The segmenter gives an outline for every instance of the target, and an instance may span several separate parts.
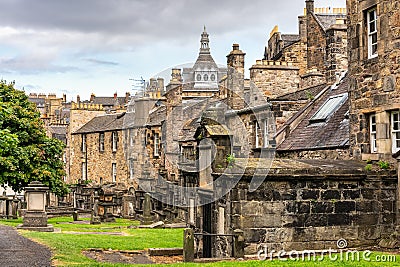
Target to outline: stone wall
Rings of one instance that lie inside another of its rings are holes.
[[[318,159],[347,160],[351,159],[350,153],[350,149],[331,149],[329,150],[325,150],[303,151],[298,151],[282,152],[278,151],[276,155],[276,157],[282,158],[297,159]]]
[[[308,70],[307,71],[304,75],[301,76],[301,81],[300,85],[302,89],[314,86],[325,83],[326,81],[325,75],[321,74],[323,73],[318,72],[316,68]]]
[[[70,181],[75,183],[80,179],[82,179],[82,163],[86,161],[87,169],[87,179],[97,183],[112,183],[112,163],[116,163],[117,170],[116,181],[118,183],[122,183],[128,186],[132,182],[128,174],[127,160],[126,160],[123,147],[124,143],[123,139],[124,135],[122,131],[118,129],[117,133],[118,137],[118,143],[117,150],[113,153],[111,144],[112,136],[111,138],[112,132],[104,132],[104,151],[99,151],[99,133],[94,133],[86,134],[86,139],[87,153],[82,152],[81,146],[82,134],[76,134],[72,135],[73,139],[71,145],[72,150],[74,151],[74,155],[71,159]]]
[[[393,152],[392,148],[392,140],[390,116],[391,111],[400,109],[400,76],[398,70],[400,66],[400,2],[393,0],[387,1],[379,0],[361,1],[347,0],[349,16],[348,29],[349,51],[349,72],[352,78],[350,93],[350,139],[353,155],[357,158],[375,157],[377,159],[383,158],[390,159]],[[365,11],[377,7],[378,46],[377,57],[368,58],[368,43]],[[377,151],[372,156],[369,131],[369,118],[371,114],[376,114],[377,126]]]
[[[268,179],[254,192],[248,192],[248,181],[244,179],[232,190],[230,196],[232,211],[231,218],[231,229],[243,229],[247,246],[245,250],[245,254],[254,254],[265,245],[270,249],[291,251],[292,250],[319,249],[337,248],[336,241],[342,238],[347,240],[349,247],[354,247],[377,244],[381,238],[389,236],[393,232],[396,222],[396,194],[397,178],[395,172],[388,172],[384,174],[344,176],[339,175],[327,177],[295,176],[269,175]]]
[[[318,22],[317,19],[313,13],[307,13],[307,68],[311,68],[316,67],[320,71],[324,73],[325,71],[325,57],[326,37],[325,33],[323,29]]]
[[[256,64],[250,68],[250,78],[253,83],[264,93],[264,96],[272,99],[285,94],[297,91],[300,87],[299,68],[294,66],[291,62],[286,62],[263,60],[257,60]]]
[[[298,101],[272,101],[273,108],[273,112],[275,119],[276,125],[276,129],[279,129],[294,115],[305,105],[306,105],[308,101],[300,100]]]
[[[74,136],[72,134],[88,122],[95,117],[106,113],[98,106],[97,107],[93,106],[89,105],[90,109],[86,105],[86,110],[83,106],[75,105],[74,104],[74,108],[71,108],[70,113],[70,122],[67,129],[67,145],[65,149],[66,161],[66,183],[76,182],[78,178],[76,176],[76,171],[72,165],[72,162],[76,152],[75,145],[76,147],[76,143],[80,143],[80,141]]]
[[[334,83],[337,79],[336,75],[348,70],[347,44],[347,28],[345,24],[337,24],[332,26],[327,30],[326,35],[327,58],[326,59],[327,64],[326,73],[326,81],[329,83]]]

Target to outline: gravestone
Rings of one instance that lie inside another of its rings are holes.
[[[98,210],[99,209],[98,204],[99,200],[99,196],[97,191],[95,191],[93,197],[93,204],[91,216],[90,224],[101,224],[101,221]]]
[[[23,224],[16,227],[19,229],[36,231],[45,232],[53,232],[54,230],[52,225],[47,224],[47,214],[45,210],[46,200],[46,193],[49,188],[37,181],[36,181],[29,184],[25,189],[26,198],[27,204],[27,210],[23,219]]]
[[[145,196],[143,207],[143,223],[144,225],[148,225],[152,224],[153,220],[152,222],[151,210],[152,212],[151,198],[150,194],[146,193]]]

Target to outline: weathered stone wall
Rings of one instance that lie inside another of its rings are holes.
[[[74,152],[74,156],[71,160],[71,170],[70,174],[71,182],[75,183],[80,179],[82,179],[82,162],[86,162],[87,168],[87,180],[91,180],[98,183],[112,183],[112,163],[116,163],[117,170],[116,183],[122,183],[128,186],[131,181],[128,174],[127,160],[126,160],[123,147],[124,144],[123,139],[123,132],[121,130],[116,131],[118,136],[118,143],[117,150],[113,153],[111,144],[112,136],[111,138],[112,132],[104,132],[104,151],[99,151],[99,133],[94,133],[86,134],[86,141],[87,151],[86,153],[82,152],[81,146],[82,134],[72,135],[73,139],[72,148]]]
[[[324,73],[325,71],[325,57],[326,37],[325,33],[323,29],[319,24],[316,17],[313,13],[307,13],[307,68],[311,68],[316,67],[320,71]]]
[[[342,149],[332,149],[330,150],[326,150],[304,151],[281,152],[278,151],[276,155],[277,158],[302,159],[319,159],[346,160],[351,159],[350,153],[349,149],[344,150]]]
[[[396,222],[396,194],[397,178],[395,172],[380,175],[352,176],[317,177],[271,176],[254,192],[248,192],[249,183],[243,179],[231,192],[230,196],[232,211],[230,229],[244,229],[246,244],[245,254],[254,254],[265,245],[270,249],[278,251],[282,249],[287,251],[296,250],[337,248],[336,241],[342,238],[346,239],[350,247],[354,247],[366,245],[376,245],[380,238],[387,237],[393,232]]]
[[[276,129],[279,129],[308,102],[303,100],[298,100],[300,101],[272,101],[274,118],[275,116]]]
[[[268,97],[272,99],[277,97],[281,95],[297,91],[300,87],[299,68],[294,66],[291,62],[270,61],[266,60],[257,60],[256,64],[250,68],[250,78],[253,83],[263,92],[265,97]]]
[[[326,71],[326,79],[328,83],[334,83],[336,80],[336,73],[341,73],[347,71],[348,67],[347,46],[347,29],[346,25],[342,24],[337,24],[332,26],[327,30],[326,35],[327,58],[326,59],[327,64]]]
[[[348,13],[349,67],[349,71],[350,75],[353,79],[351,85],[349,97],[350,97],[350,139],[353,155],[357,158],[365,158],[375,156],[377,159],[382,158],[390,158],[393,151],[391,147],[392,137],[390,130],[390,113],[391,111],[400,109],[400,76],[398,70],[400,66],[400,2],[393,0],[388,1],[378,0],[363,1],[351,0],[347,0]],[[367,26],[365,12],[373,7],[377,7],[378,47],[378,56],[373,58],[368,58],[368,49]],[[371,148],[369,132],[369,116],[376,113],[377,119],[377,153],[371,154]]]
[[[75,159],[76,150],[75,146],[79,143],[80,145],[80,140],[75,138],[78,137],[71,135],[85,124],[95,117],[106,113],[98,106],[92,106],[90,105],[85,108],[80,105],[75,105],[70,111],[70,122],[67,129],[67,145],[65,149],[66,161],[66,182],[68,183],[77,182],[76,170],[73,169],[77,166],[72,166]],[[80,149],[80,146],[77,148]]]
[[[312,87],[321,84],[325,83],[326,81],[325,75],[321,74],[323,73],[318,72],[316,68],[308,70],[304,75],[301,76],[301,81],[300,86],[302,89],[305,88]]]

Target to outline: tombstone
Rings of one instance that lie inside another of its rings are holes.
[[[18,207],[19,201],[15,195],[12,200],[11,207],[11,213],[12,219],[18,219]]]
[[[145,196],[143,208],[143,220],[142,224],[147,225],[153,224],[152,223],[152,218],[151,213],[152,209],[151,202],[151,198],[150,194],[146,193]]]
[[[234,233],[233,252],[233,256],[236,258],[244,258],[244,250],[245,244],[244,233],[242,230],[238,229],[236,229],[235,231],[234,229]]]
[[[183,255],[183,261],[186,262],[194,262],[194,233],[193,229],[189,228],[186,228],[184,231],[184,236]]]
[[[95,191],[93,197],[93,205],[92,209],[91,216],[90,224],[101,224],[101,221],[98,210],[99,209],[98,204],[99,200],[99,196],[97,191]]]
[[[36,181],[29,184],[25,189],[26,198],[27,204],[27,210],[23,219],[23,224],[18,226],[17,229],[30,230],[44,232],[53,232],[54,230],[52,225],[47,224],[47,214],[45,210],[46,198],[46,193],[49,188],[37,181]]]
[[[6,195],[6,191],[4,191],[2,196],[0,196],[0,218],[6,218],[7,216],[7,199],[8,199]]]

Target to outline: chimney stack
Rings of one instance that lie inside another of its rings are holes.
[[[80,97],[81,96],[77,95],[77,103],[80,103]]]
[[[314,0],[307,0],[305,1],[306,3],[306,13],[308,14],[310,13],[314,13]]]
[[[114,94],[114,98],[116,101],[117,97],[117,92],[115,92]]]

